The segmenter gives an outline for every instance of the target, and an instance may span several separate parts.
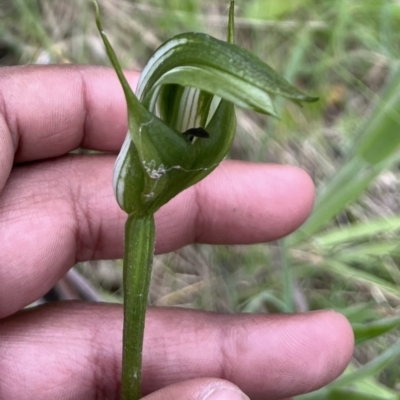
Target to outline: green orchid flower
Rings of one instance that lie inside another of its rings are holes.
[[[230,4],[227,41],[222,41],[202,33],[186,33],[178,35],[161,45],[148,62],[141,75],[135,95],[125,77],[115,54],[101,25],[98,6],[96,2],[96,22],[111,62],[117,74],[125,94],[128,108],[128,133],[115,164],[113,185],[117,201],[121,208],[128,213],[125,236],[124,273],[124,331],[123,348],[122,399],[140,399],[141,360],[145,311],[148,294],[154,245],[154,212],[183,190],[196,183],[212,172],[227,155],[234,139],[236,124],[234,105],[276,117],[272,96],[280,95],[298,103],[317,100],[317,98],[305,95],[281,77],[270,67],[248,51],[234,44],[234,0]]]

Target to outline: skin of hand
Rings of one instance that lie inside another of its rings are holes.
[[[78,261],[119,258],[123,255],[123,234],[126,217],[115,201],[111,185],[114,160],[127,131],[125,99],[114,72],[108,69],[85,66],[49,66],[45,67],[7,67],[0,70],[0,399],[14,400],[35,399],[118,399],[120,387],[122,324],[122,307],[114,305],[68,302],[21,310],[43,295]],[[150,308],[147,313],[144,348],[143,391],[147,400],[168,399],[244,399],[243,391],[253,400],[286,398],[319,388],[337,377],[349,362],[353,348],[353,333],[346,319],[333,311],[327,311],[294,315],[221,315],[190,310]],[[307,174],[295,167],[226,161],[203,181],[180,194],[156,214],[156,253],[172,251],[192,242],[219,244],[242,244],[271,241],[286,235],[301,225],[311,211],[314,197],[314,186]],[[67,154],[80,146],[110,154],[80,155]],[[127,72],[132,87],[136,86],[138,73]]]

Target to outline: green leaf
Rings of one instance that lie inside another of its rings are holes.
[[[397,153],[400,148],[400,119],[399,115],[400,105],[400,70],[399,68],[393,79],[388,83],[387,88],[377,103],[370,116],[360,128],[358,138],[348,156],[348,161],[331,177],[322,185],[317,197],[315,208],[311,216],[301,229],[291,236],[290,241],[292,245],[309,238],[349,204],[359,198],[379,174],[399,159]]]
[[[382,319],[368,323],[364,323],[362,324],[358,323],[352,324],[356,345],[358,345],[364,342],[382,335],[399,326],[400,326],[400,316],[395,317]]]
[[[357,389],[347,388],[333,388],[330,392],[329,396],[326,398],[329,400],[340,400],[344,399],[349,400],[396,400],[400,398],[392,391],[391,393],[378,394],[374,391],[370,391],[367,393],[358,391]]]
[[[283,313],[287,313],[288,311],[286,304],[280,299],[270,292],[268,291],[263,291],[248,299],[242,307],[241,311],[245,313],[253,313],[262,312],[265,304],[270,304],[280,312]]]
[[[400,136],[399,132],[400,124],[400,68],[394,78],[386,88],[381,101],[377,101],[375,112],[368,118],[363,127],[365,131],[354,144],[354,154],[359,156],[372,165],[376,165],[387,159],[400,148]]]
[[[394,217],[385,217],[370,221],[359,223],[338,228],[336,227],[314,237],[314,242],[320,247],[325,247],[325,248],[351,242],[364,240],[382,233],[395,232],[400,229],[400,216]]]
[[[374,307],[374,302],[370,302],[363,304],[357,304],[349,306],[345,308],[340,308],[335,310],[344,315],[352,324],[356,323],[360,323],[366,320],[376,319],[381,316],[378,311]]]
[[[396,344],[384,352],[378,357],[360,368],[356,368],[354,365],[350,364],[346,369],[342,376],[330,384],[316,391],[296,397],[295,400],[340,400],[345,399],[364,400],[370,400],[374,399],[383,400],[399,400],[400,396],[393,390],[388,388],[377,381],[374,376],[391,363],[399,356],[399,344]]]
[[[338,260],[331,259],[327,259],[321,266],[327,270],[334,272],[342,276],[347,280],[352,280],[358,282],[364,283],[368,285],[376,286],[385,293],[392,296],[399,297],[400,295],[400,287],[393,283],[385,280],[372,274],[359,269],[356,269],[345,263]]]
[[[340,387],[344,387],[357,381],[377,374],[381,371],[388,365],[400,356],[400,344],[399,342],[385,351],[373,360],[369,362],[362,367],[348,374],[343,375],[330,385],[331,389],[333,387],[337,388]]]
[[[247,18],[261,19],[268,20],[280,19],[288,14],[293,13],[297,10],[302,7],[307,7],[307,3],[311,3],[311,0],[270,0],[267,2],[258,1],[248,2],[244,2],[245,8],[245,14]]]
[[[398,238],[394,240],[386,240],[370,242],[365,243],[361,245],[348,247],[337,252],[336,257],[337,258],[343,261],[352,262],[361,262],[364,264],[373,263],[371,264],[376,264],[376,257],[384,257],[389,255],[394,256],[400,255],[400,246]]]

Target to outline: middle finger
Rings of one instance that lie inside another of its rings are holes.
[[[143,372],[143,390],[146,394],[175,383],[201,377],[225,379],[237,385],[254,400],[288,397],[316,389],[332,380],[342,372],[351,357],[353,346],[353,334],[348,322],[340,315],[330,311],[297,315],[221,315],[181,309],[149,309],[146,319]],[[65,399],[118,398],[120,385],[122,342],[122,307],[93,304],[69,302],[23,311],[0,322],[0,392],[3,398],[25,400]]]

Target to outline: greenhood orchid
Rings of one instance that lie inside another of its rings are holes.
[[[122,399],[136,399],[140,397],[141,355],[145,314],[154,244],[154,213],[163,205],[183,190],[196,183],[212,172],[227,155],[234,139],[236,124],[234,105],[268,115],[277,116],[272,101],[273,96],[280,95],[298,103],[317,100],[302,93],[277,74],[273,69],[248,51],[234,44],[234,0],[230,5],[227,42],[202,33],[184,33],[176,36],[161,45],[151,58],[142,73],[135,94],[128,84],[115,54],[101,24],[98,6],[96,2],[96,22],[111,62],[123,88],[128,108],[128,133],[115,164],[113,185],[118,204],[129,215],[126,225],[124,267],[124,337],[122,385]]]

